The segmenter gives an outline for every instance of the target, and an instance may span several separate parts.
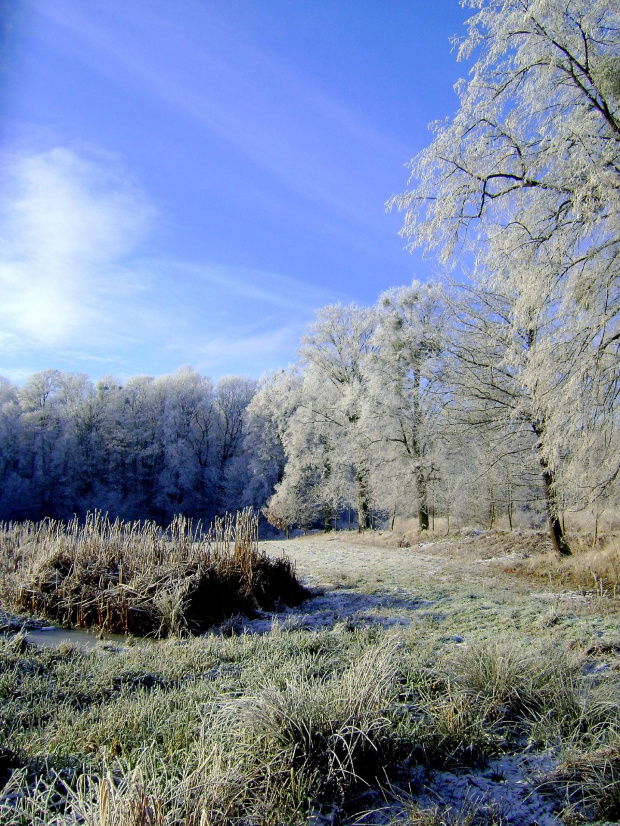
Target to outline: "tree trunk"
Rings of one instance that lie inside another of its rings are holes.
[[[495,504],[494,491],[493,487],[489,485],[487,488],[488,502],[488,513],[489,529],[492,529],[495,521],[496,512],[495,508]]]
[[[416,475],[416,482],[418,501],[418,508],[419,530],[424,531],[429,529],[429,518],[428,495],[426,480],[422,469],[418,468]]]
[[[356,473],[356,478],[358,501],[358,527],[359,533],[370,528],[370,512],[369,495],[367,475],[363,469],[359,469]]]
[[[538,438],[539,462],[541,467],[547,514],[551,540],[555,552],[559,558],[571,556],[571,551],[565,536],[562,524],[560,520],[560,513],[557,495],[555,472],[549,465],[547,460],[542,452],[542,442],[543,428],[540,422],[536,421],[531,424],[534,431]]]
[[[331,532],[332,528],[332,509],[330,505],[325,504],[324,509],[324,532]]]
[[[560,557],[571,556],[571,551],[565,536],[559,515],[558,503],[555,488],[555,475],[543,456],[540,460],[546,503],[546,507],[551,539],[556,554]]]
[[[509,523],[509,527],[511,532],[513,531],[513,512],[514,510],[513,493],[512,477],[509,468],[508,473],[507,496],[507,514]]]
[[[593,543],[592,548],[596,547],[598,540],[598,528],[599,516],[598,507],[595,512],[595,525],[594,530]]]

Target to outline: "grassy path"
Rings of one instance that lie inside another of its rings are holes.
[[[545,538],[535,534],[521,534],[471,532],[468,536],[430,537],[420,544],[405,548],[389,547],[390,533],[360,537],[356,534],[316,535],[289,540],[260,543],[271,554],[286,553],[295,561],[298,573],[307,585],[325,590],[324,598],[304,606],[306,617],[302,620],[297,612],[291,615],[290,625],[345,621],[351,624],[416,625],[432,635],[434,629],[443,636],[463,636],[464,641],[494,639],[499,631],[516,631],[522,636],[533,638],[548,634],[551,629],[558,643],[593,645],[603,637],[617,639],[619,606],[613,600],[600,598],[594,593],[581,593],[557,587],[553,581],[537,582],[511,573],[512,563],[527,554],[547,550]]]

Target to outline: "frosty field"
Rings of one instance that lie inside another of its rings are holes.
[[[535,533],[465,531],[449,537],[428,534],[421,543],[398,548],[398,534],[322,534],[260,544],[273,557],[284,551],[296,562],[298,575],[317,594],[299,607],[248,620],[237,616],[206,637],[100,644],[89,653],[72,643],[48,650],[29,645],[21,633],[2,639],[0,782],[8,781],[0,796],[2,823],[115,824],[423,824],[542,824],[616,821],[620,813],[620,720],[618,602],[602,589],[562,588],[555,577],[518,576],[518,570],[547,549],[547,540]]]

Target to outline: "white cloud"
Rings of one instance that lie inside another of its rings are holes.
[[[106,313],[111,298],[134,295],[141,286],[134,276],[122,267],[123,258],[133,250],[149,225],[153,211],[135,186],[130,183],[110,157],[85,158],[66,148],[55,148],[38,154],[12,156],[6,161],[2,173],[4,194],[0,203],[0,321],[3,335],[0,339],[0,349],[9,338],[12,348],[33,345],[53,347],[90,345],[103,342],[113,333],[114,321]]]
[[[390,158],[398,170],[410,154],[410,148],[356,110],[345,105],[336,94],[268,49],[252,34],[252,25],[239,27],[234,12],[220,14],[215,4],[201,9],[196,19],[189,9],[171,18],[166,6],[119,3],[108,4],[103,15],[96,16],[73,3],[41,3],[37,8],[48,24],[69,34],[69,46],[76,55],[115,81],[138,86],[142,95],[148,94],[232,148],[297,193],[354,222],[354,244],[363,246],[365,235],[358,230],[362,225],[368,234],[375,232],[377,215],[382,214],[384,197],[364,212],[365,182],[373,171],[367,160],[379,153]],[[196,31],[190,27],[194,18],[202,23]],[[149,30],[148,44],[140,34]],[[327,221],[327,228],[333,232],[333,221]]]
[[[223,372],[230,373],[250,373],[257,375],[268,369],[274,369],[279,366],[286,366],[292,359],[305,325],[293,324],[266,331],[243,330],[240,334],[234,337],[207,337],[200,346],[196,355],[196,368],[205,372],[219,375]],[[282,358],[285,353],[289,354],[288,360]]]
[[[5,375],[23,375],[25,362],[33,366],[28,372],[51,367],[102,374],[165,373],[186,362],[210,374],[250,373],[257,374],[293,360],[302,329],[312,318],[316,308],[344,297],[289,276],[255,269],[200,262],[184,262],[147,258],[143,249],[154,226],[155,211],[113,157],[101,153],[79,154],[64,147],[33,154],[13,156],[0,171],[0,279],[0,365]]]
[[[150,260],[141,263],[140,267],[153,281],[153,290],[166,310],[166,318],[157,320],[159,335],[169,355],[177,353],[182,363],[190,362],[198,369],[211,375],[231,372],[260,374],[265,370],[287,364],[294,359],[302,331],[312,319],[316,308],[344,298],[332,290],[324,289],[289,276],[255,269],[209,263],[202,264]]]
[[[196,263],[146,260],[139,265],[144,276],[158,281],[158,290],[166,289],[165,285],[185,284],[187,291],[193,296],[207,298],[212,302],[218,298],[228,304],[239,315],[240,302],[247,302],[249,308],[254,308],[253,318],[270,310],[300,315],[306,317],[311,316],[316,308],[328,303],[347,299],[334,289],[328,289],[288,276],[259,269],[218,264],[213,262],[197,264]],[[168,299],[174,301],[174,293]]]

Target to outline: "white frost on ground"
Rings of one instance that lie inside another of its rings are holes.
[[[408,625],[417,618],[427,618],[435,615],[428,612],[437,602],[418,598],[405,593],[395,593],[363,594],[348,588],[327,590],[306,601],[298,608],[289,608],[282,611],[252,619],[238,617],[232,622],[223,623],[221,627],[238,633],[261,634],[269,633],[280,628],[284,630],[318,630],[322,629],[349,630],[360,627],[377,626],[385,628]]]
[[[509,597],[498,577],[489,573],[486,581],[480,579],[479,558],[464,564],[441,558],[442,542],[427,542],[412,548],[381,548],[350,543],[344,535],[337,541],[318,536],[287,543],[265,543],[270,554],[285,551],[295,560],[302,579],[312,587],[321,586],[321,592],[298,608],[251,620],[238,619],[234,632],[265,633],[296,629],[345,631],[366,626],[408,626],[420,621],[441,622],[449,614],[458,616],[467,603],[479,622],[494,623],[493,606],[510,601],[517,610],[524,605],[546,611],[549,599],[581,602],[587,600],[579,593],[534,594],[511,584]],[[467,822],[467,813],[478,813],[471,822],[501,822],[509,826],[558,826],[561,822],[554,814],[554,800],[537,791],[537,778],[549,772],[555,764],[553,753],[505,755],[484,767],[437,771],[414,765],[411,770],[412,802],[421,809],[436,809],[445,812],[445,823]],[[368,790],[365,814],[358,817],[358,824],[385,824],[407,819],[405,806],[397,794],[384,796],[377,790]],[[313,813],[312,826],[322,826],[341,821],[339,812],[327,810]],[[439,639],[444,644],[467,645],[465,638],[451,631],[448,623],[447,634]]]
[[[486,769],[455,772],[438,772],[432,776],[417,799],[418,805],[423,809],[439,803],[443,807],[450,807],[457,813],[467,806],[482,813],[501,815],[501,822],[515,826],[558,826],[561,821],[554,816],[552,800],[536,791],[536,777],[554,766],[553,756],[549,753],[534,755],[504,756],[490,764]]]
[[[384,796],[372,791],[366,795],[366,804],[360,814],[351,821],[358,826],[385,826],[408,820],[408,811],[414,810],[430,811],[437,810],[442,813],[442,823],[449,824],[470,823],[474,824],[501,823],[505,826],[561,826],[562,822],[554,813],[553,801],[537,791],[537,777],[551,769],[554,764],[553,756],[547,752],[536,755],[504,756],[483,769],[463,769],[459,771],[430,771],[421,766],[413,768],[408,791],[393,789]],[[313,826],[325,826],[339,822],[337,808],[313,812],[309,822]]]
[[[532,598],[538,599],[543,601],[552,602],[569,602],[586,603],[590,600],[586,595],[572,591],[564,591],[560,592],[536,592],[531,594]]]

